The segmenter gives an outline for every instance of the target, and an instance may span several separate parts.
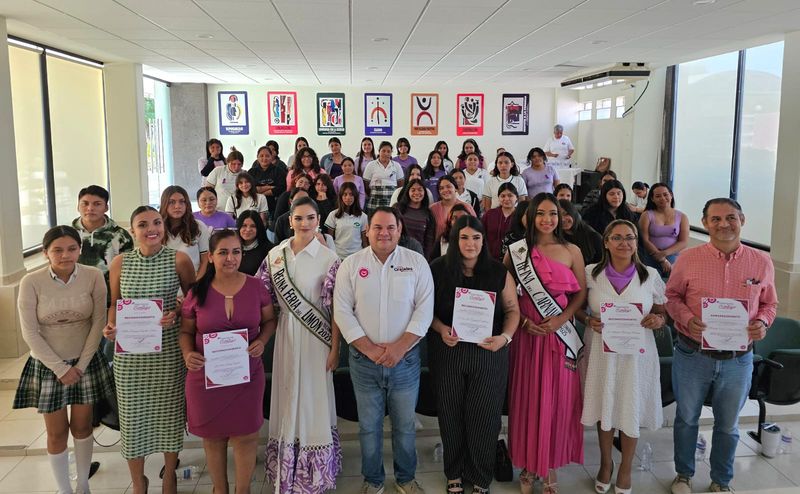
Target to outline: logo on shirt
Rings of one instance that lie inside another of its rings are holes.
[[[396,266],[392,269],[396,272],[408,272],[413,271],[413,268],[411,267]]]
[[[361,226],[360,222],[354,222],[353,225],[354,227],[359,228]]]
[[[283,258],[282,256],[278,256],[273,262],[274,265],[278,266],[282,264],[283,262]]]
[[[361,278],[367,278],[369,275],[369,269],[365,267],[363,267],[358,270],[358,273]]]

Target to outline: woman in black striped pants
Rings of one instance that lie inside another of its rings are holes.
[[[452,229],[449,241],[451,246],[446,255],[435,260],[431,265],[435,286],[435,307],[432,328],[437,334],[429,333],[428,338],[430,356],[429,360],[437,394],[438,417],[444,452],[444,470],[448,480],[446,489],[450,493],[462,493],[464,480],[472,484],[474,494],[487,493],[493,476],[496,442],[500,431],[502,407],[506,391],[508,371],[508,345],[519,323],[519,311],[514,281],[502,264],[492,259],[488,253],[483,226],[477,218],[467,215],[458,219]],[[462,342],[452,326],[456,288],[489,291],[495,293],[494,318],[490,336],[477,343]]]

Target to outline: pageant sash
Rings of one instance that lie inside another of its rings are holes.
[[[269,268],[273,287],[278,296],[282,299],[291,314],[307,329],[316,337],[330,348],[332,344],[332,334],[330,321],[328,316],[305,298],[296,287],[286,267],[285,261],[286,257],[286,247],[273,257],[272,253],[279,250],[274,248],[269,254]]]
[[[530,258],[526,239],[522,239],[510,245],[509,250],[514,267],[519,283],[525,290],[539,313],[544,318],[559,315],[564,311],[543,285]],[[565,356],[571,360],[576,360],[583,347],[583,344],[572,322],[568,321],[555,331],[556,335],[565,344]]]

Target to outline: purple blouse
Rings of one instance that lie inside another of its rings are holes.
[[[226,229],[230,228],[235,230],[236,226],[236,223],[231,214],[220,211],[216,211],[211,217],[205,216],[199,211],[195,211],[193,214],[196,220],[204,224],[213,230]]]
[[[407,159],[402,159],[398,156],[392,157],[392,160],[398,163],[402,168],[404,172],[408,169],[408,167],[414,164],[419,164],[415,157],[408,155]]]
[[[363,209],[365,205],[366,195],[364,185],[363,178],[355,174],[353,182],[356,186],[359,193],[359,198],[358,198],[360,206]],[[339,190],[341,186],[345,181],[344,179],[344,175],[338,175],[333,181],[334,188],[338,197]]]
[[[526,194],[530,199],[540,192],[553,193],[554,189],[553,181],[559,178],[555,169],[552,165],[545,164],[544,170],[537,170],[532,167],[527,168],[520,174],[525,182],[527,191],[518,191],[520,195]]]
[[[676,210],[674,224],[672,225],[657,225],[655,221],[655,214],[653,210],[646,210],[649,221],[648,231],[650,240],[659,250],[664,250],[677,243],[680,232],[681,220],[681,212]]]

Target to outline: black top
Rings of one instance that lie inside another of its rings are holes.
[[[262,241],[254,248],[247,250],[243,250],[242,255],[242,260],[239,269],[239,271],[252,276],[255,275],[262,262],[271,248],[273,247],[268,241]]]
[[[248,172],[254,179],[257,186],[269,185],[273,185],[272,195],[266,197],[268,205],[270,218],[275,218],[274,214],[278,198],[282,194],[286,191],[286,180],[287,172],[276,163],[270,166],[264,171],[257,162]]]
[[[564,235],[567,241],[576,245],[581,251],[585,265],[593,264],[601,261],[604,249],[603,245],[602,236],[598,233],[589,225],[584,222],[573,226],[572,231],[564,231]]]
[[[502,292],[506,282],[507,269],[503,264],[495,260],[489,260],[490,265],[483,271],[480,278],[474,277],[463,277],[463,281],[456,281],[448,271],[445,257],[441,257],[434,260],[430,265],[435,287],[434,292],[434,315],[444,324],[450,326],[452,322],[455,296],[455,289],[458,287],[491,291],[495,292],[497,296],[495,306],[493,327],[492,334],[496,336],[501,334],[503,330],[504,314],[502,299]]]
[[[290,227],[289,218],[289,212],[288,210],[276,219],[274,223],[275,227],[274,231],[275,233],[275,240],[276,244],[280,244],[284,240],[293,236],[293,233]]]
[[[607,226],[616,219],[621,219],[631,221],[634,225],[638,225],[638,214],[630,210],[626,204],[621,205],[616,212],[616,217],[607,210],[598,202],[584,211],[582,215],[584,221],[602,236]]]
[[[290,192],[288,190],[284,192],[277,198],[276,203],[274,210],[271,208],[269,213],[275,213],[270,216],[276,221],[281,216],[289,211],[290,207],[290,201],[289,196]]]
[[[322,201],[315,199],[319,209],[320,219],[320,226],[326,234],[327,232],[327,228],[323,226],[331,212],[337,209],[336,200],[330,196],[327,200]],[[332,190],[331,193],[335,193]]]

